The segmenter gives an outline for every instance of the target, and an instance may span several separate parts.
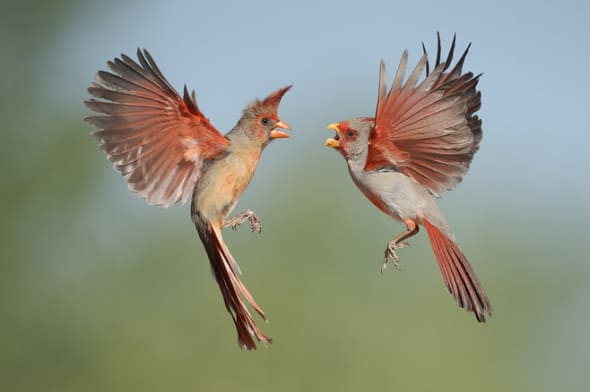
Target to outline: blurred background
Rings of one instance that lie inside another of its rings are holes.
[[[588,76],[590,3],[578,1],[446,2],[293,2],[103,1],[89,1],[3,2],[0,15],[2,167],[0,225],[0,389],[6,391],[225,391],[378,390],[585,391],[590,357],[589,175]],[[251,207],[263,221],[263,234],[257,238],[246,228],[224,234],[244,273],[243,279],[271,320],[261,327],[274,338],[273,346],[254,352],[239,351],[234,330],[185,206],[157,209],[134,197],[88,134],[93,129],[83,121],[87,86],[107,61],[123,52],[135,56],[136,47],[148,48],[173,86],[196,88],[199,107],[221,131],[230,130],[249,101],[290,83],[295,85],[283,100],[279,115],[294,128],[291,139],[275,142],[265,151],[259,170],[235,211]],[[341,156],[323,146],[328,123],[374,112],[379,60],[384,59],[392,75],[403,50],[408,48],[412,65],[421,55],[421,41],[434,54],[438,29],[446,49],[456,31],[459,52],[471,41],[473,45],[465,68],[482,73],[484,141],[464,182],[439,202],[491,299],[496,313],[484,326],[455,305],[445,289],[424,232],[401,251],[401,270],[379,274],[385,244],[403,228],[372,207],[352,184]]]

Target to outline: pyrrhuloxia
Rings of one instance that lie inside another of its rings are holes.
[[[291,129],[277,115],[280,100],[291,85],[278,90],[263,100],[256,100],[246,107],[242,116],[233,129],[223,137],[198,108],[194,91],[190,96],[185,85],[182,99],[165,78],[148,52],[137,50],[138,63],[124,54],[107,63],[113,72],[99,71],[88,92],[100,100],[92,99],[85,102],[88,107],[101,115],[86,117],[87,121],[100,129],[92,134],[99,140],[99,144],[117,171],[123,175],[131,190],[150,204],[166,207],[180,201],[185,202],[192,193],[191,216],[210,261],[212,272],[220,288],[227,311],[231,314],[237,329],[239,345],[247,349],[256,349],[255,339],[269,344],[272,340],[257,327],[241,296],[246,299],[265,321],[265,315],[239,278],[240,269],[223,241],[221,230],[228,226],[236,227],[249,219],[253,231],[260,232],[260,224],[255,214],[247,210],[230,219],[227,218],[252,178],[263,150],[272,139],[289,137],[287,133],[279,129]]]
[[[387,93],[385,65],[381,61],[376,117],[355,118],[328,125],[328,129],[336,130],[336,136],[327,140],[325,144],[339,151],[346,160],[353,182],[372,203],[383,212],[406,225],[407,230],[394,238],[387,244],[382,270],[386,267],[389,259],[397,268],[399,261],[396,251],[406,245],[403,241],[418,233],[420,224],[425,227],[446,286],[460,306],[474,313],[478,321],[485,322],[485,313],[492,314],[492,307],[483,288],[466,258],[459,248],[452,233],[434,198],[456,186],[467,171],[482,138],[481,120],[475,114],[480,107],[480,93],[477,89],[479,75],[475,76],[471,72],[463,73],[462,69],[469,45],[454,67],[450,69],[455,45],[455,37],[446,60],[441,62],[440,36],[438,36],[438,49],[434,69],[430,72],[426,50],[417,65],[404,84],[408,51],[404,51],[391,88]],[[417,84],[423,69],[426,68],[426,78]]]

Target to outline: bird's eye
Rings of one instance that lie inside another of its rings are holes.
[[[261,120],[261,123],[264,125],[268,125],[269,121],[269,119],[265,117],[264,116]]]
[[[347,132],[347,136],[349,137],[353,137],[355,134],[356,133],[352,130],[351,130]]]

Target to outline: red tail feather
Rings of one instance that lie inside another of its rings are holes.
[[[272,343],[272,339],[261,331],[257,326],[242,298],[242,294],[261,317],[266,320],[265,314],[239,278],[239,270],[235,261],[224,243],[219,229],[214,228],[208,221],[194,221],[209,258],[212,272],[221,290],[226,309],[231,315],[236,326],[239,346],[249,350],[256,350],[256,344],[253,338],[254,336],[259,342]]]
[[[485,322],[485,312],[492,316],[492,307],[482,286],[476,276],[467,259],[456,244],[444,234],[435,226],[424,218],[423,223],[427,231],[432,247],[434,253],[448,291],[452,294],[459,305],[469,311],[474,313],[478,321]]]

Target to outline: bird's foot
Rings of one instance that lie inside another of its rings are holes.
[[[251,231],[254,233],[259,234],[261,233],[261,223],[255,213],[251,210],[246,210],[230,219],[224,222],[223,228],[230,226],[232,227],[232,230],[237,230],[238,227],[247,220],[250,222]]]
[[[258,217],[257,217],[253,211],[249,210],[247,211],[251,214],[248,215],[248,219],[250,223],[251,232],[255,233],[259,235],[261,232],[261,223]]]
[[[405,242],[397,243],[396,241],[392,241],[388,243],[388,244],[386,249],[384,253],[384,259],[381,270],[382,275],[387,267],[388,260],[389,262],[390,260],[395,269],[399,270],[400,261],[397,255],[396,250],[409,246],[409,244]]]

